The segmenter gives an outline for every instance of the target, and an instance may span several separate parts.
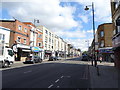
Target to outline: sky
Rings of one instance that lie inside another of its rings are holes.
[[[90,46],[93,39],[93,29],[92,24],[93,26],[92,19],[92,6],[91,8],[92,2],[94,2],[95,24],[95,28],[97,31],[98,25],[105,23],[111,23],[111,13],[110,0],[0,0],[2,1],[0,4],[0,19],[13,19],[13,17],[17,19],[22,22],[33,22],[35,18],[36,20],[37,18],[40,22],[41,23],[36,23],[36,25],[42,25],[44,26],[55,33],[57,35],[62,38],[67,42],[72,44],[73,46],[82,50],[83,51],[84,51],[88,50],[88,46]],[[85,6],[88,6],[90,10],[86,11],[84,10]]]

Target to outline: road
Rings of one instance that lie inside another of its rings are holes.
[[[2,71],[2,87],[5,88],[90,88],[90,83],[89,72],[89,68],[86,61],[83,65],[83,61],[80,61],[80,58],[75,58],[73,59],[64,60],[56,61],[50,61],[38,64],[16,68],[5,70]]]

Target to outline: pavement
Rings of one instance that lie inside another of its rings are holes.
[[[92,66],[90,62],[89,63],[89,70],[90,76],[91,88],[109,88],[118,89],[119,88],[120,90],[120,70],[118,70],[118,69],[114,67],[114,63],[109,62],[105,62],[99,63],[98,61],[97,66],[97,67]]]

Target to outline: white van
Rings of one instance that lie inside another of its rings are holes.
[[[2,53],[0,53],[1,54],[0,57],[0,67],[9,67],[12,63],[13,65],[14,59],[14,53],[12,49],[10,48],[4,47],[4,50],[3,48]]]

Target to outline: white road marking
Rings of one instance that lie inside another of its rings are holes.
[[[60,80],[58,79],[54,82],[56,83]]]
[[[63,76],[60,77],[63,78]]]
[[[48,88],[50,88],[54,85],[52,83]]]
[[[24,74],[32,72],[33,71],[27,71],[25,72],[24,73]]]

